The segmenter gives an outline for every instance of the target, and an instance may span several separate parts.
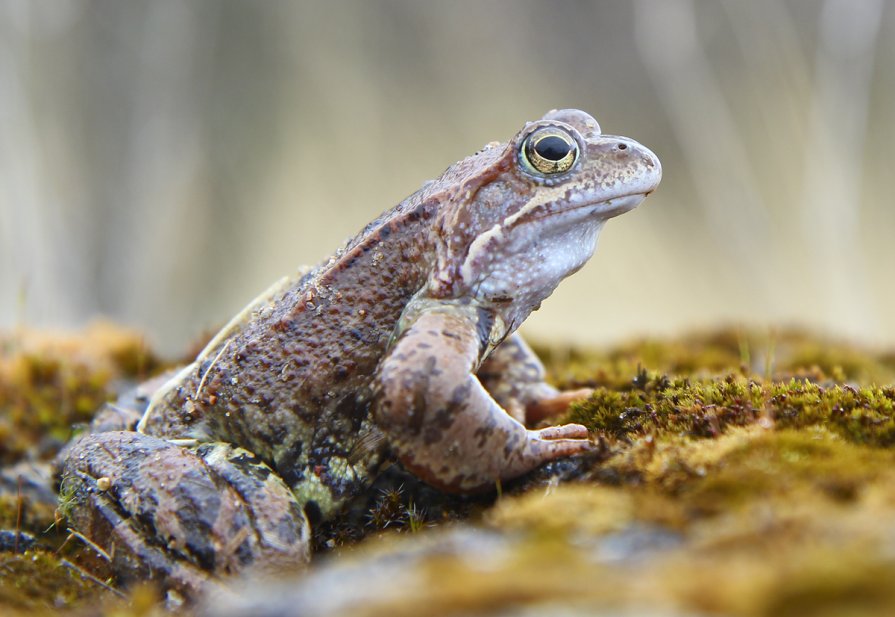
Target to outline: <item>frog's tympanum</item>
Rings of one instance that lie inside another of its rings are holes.
[[[654,153],[629,138],[603,135],[595,119],[578,110],[557,110],[526,126],[508,143],[493,143],[458,163],[367,226],[345,246],[317,267],[281,280],[232,320],[194,360],[153,392],[143,417],[113,405],[95,419],[91,432],[69,447],[62,459],[63,495],[72,525],[111,555],[113,566],[123,581],[153,577],[169,588],[189,594],[250,566],[281,572],[308,562],[310,525],[335,516],[347,501],[369,485],[384,462],[395,459],[424,481],[445,491],[473,492],[525,473],[547,461],[589,450],[587,429],[575,424],[529,429],[587,392],[560,392],[543,381],[543,366],[514,331],[567,276],[577,271],[591,256],[604,222],[637,206],[660,183],[661,167]]]

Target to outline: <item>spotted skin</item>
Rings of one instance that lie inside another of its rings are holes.
[[[160,439],[127,430],[91,434],[80,440],[64,462],[62,494],[72,500],[65,506],[73,527],[98,544],[112,557],[114,570],[122,581],[157,580],[191,597],[204,588],[210,572],[223,576],[254,566],[270,571],[301,568],[309,559],[310,527],[293,492],[272,470],[247,451],[229,444],[207,443],[189,450]]]
[[[124,580],[150,576],[192,595],[204,574],[213,581],[248,568],[290,569],[308,560],[308,526],[334,517],[351,498],[370,485],[384,462],[398,457],[408,469],[436,487],[455,492],[481,491],[553,459],[588,450],[587,430],[577,424],[535,429],[526,427],[557,413],[586,392],[562,393],[543,382],[543,367],[514,331],[565,277],[578,270],[592,254],[604,222],[635,207],[658,183],[662,172],[655,154],[629,138],[602,135],[596,120],[579,110],[556,110],[527,125],[508,143],[493,143],[457,164],[370,224],[325,262],[280,280],[235,317],[192,362],[155,390],[133,433],[137,412],[107,408],[89,435],[69,447],[61,459],[73,525],[104,547],[116,546],[116,570]],[[538,148],[539,139],[550,133],[551,149]]]
[[[376,417],[393,449],[411,471],[434,486],[453,492],[476,491],[504,479],[518,476],[551,459],[583,452],[590,448],[585,427],[574,424],[540,430],[529,430],[505,411],[485,389],[474,373],[481,350],[474,319],[457,311],[427,311],[416,320],[382,364],[379,381],[382,385]]]

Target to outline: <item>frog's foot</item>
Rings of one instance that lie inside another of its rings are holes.
[[[545,369],[537,356],[517,333],[508,338],[496,348],[478,370],[477,376],[493,398],[515,419],[532,427],[547,419],[560,415],[566,411],[571,403],[587,397],[593,392],[589,389],[581,389],[569,391],[560,391],[545,382]]]
[[[568,424],[566,425],[553,426],[542,429],[529,431],[529,433],[533,434],[540,440],[544,440],[556,442],[559,440],[567,440],[572,441],[576,444],[580,444],[580,440],[588,438],[588,431],[583,425],[577,424]]]
[[[471,492],[523,474],[550,460],[587,451],[592,448],[585,427],[573,424],[529,431],[495,401],[471,371],[476,365],[481,344],[475,321],[465,314],[446,310],[423,313],[403,334],[380,366],[376,396],[377,422],[401,460],[408,469],[429,483],[444,490],[459,492]]]
[[[218,586],[217,579],[253,567],[278,571],[301,568],[309,559],[309,526],[301,508],[284,482],[249,452],[226,444],[210,443],[187,450],[157,438],[133,432],[109,432],[84,436],[67,452],[62,467],[61,509],[75,529],[107,552],[119,581],[159,580],[166,589],[174,589],[189,598]]]
[[[577,390],[561,391],[553,397],[536,400],[529,403],[526,407],[526,418],[529,424],[536,424],[547,419],[560,415],[566,412],[571,404],[588,398],[594,391],[590,388],[575,389]]]
[[[518,469],[523,469],[522,473],[541,464],[557,458],[564,457],[589,451],[593,449],[593,444],[589,441],[587,428],[578,424],[568,424],[528,431],[526,446],[522,449],[518,460],[515,464]]]

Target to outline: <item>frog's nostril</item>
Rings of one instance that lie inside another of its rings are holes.
[[[626,150],[628,146],[624,143],[620,143],[616,146],[618,150]]]

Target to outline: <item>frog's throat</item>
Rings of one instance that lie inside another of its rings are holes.
[[[502,222],[495,225],[475,238],[470,245],[459,271],[461,278],[468,285],[475,278],[474,265],[478,256],[484,251],[495,250],[494,245],[505,243],[516,228],[535,221],[541,221],[558,229],[576,224],[593,224],[598,234],[604,221],[634,209],[645,197],[647,193],[640,192],[611,197],[607,199],[588,199],[588,192],[576,193],[569,196],[559,192],[552,191],[540,199],[534,200]],[[551,209],[550,204],[562,203]]]

